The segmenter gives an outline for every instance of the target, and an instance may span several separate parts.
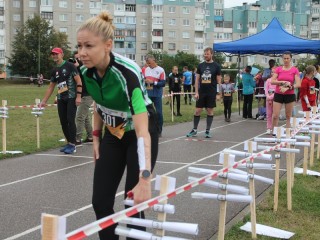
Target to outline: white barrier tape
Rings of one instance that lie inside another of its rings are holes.
[[[191,194],[192,198],[199,199],[213,199],[221,201],[241,202],[250,203],[252,202],[252,197],[251,195],[245,196],[245,195],[227,194],[228,195],[215,194],[207,193],[195,192]]]
[[[163,222],[145,219],[135,218],[128,218],[121,220],[121,223],[126,224],[127,224],[149,228],[164,230],[193,235],[198,235],[199,230],[198,225],[198,224],[187,223],[179,222]]]
[[[36,105],[23,105],[19,106],[8,106],[6,107],[12,109],[17,108],[37,108],[40,106]],[[45,107],[57,106],[57,104],[46,104]]]
[[[44,113],[42,112],[31,112],[31,114],[36,115],[42,115]]]
[[[199,179],[198,181],[186,184],[168,193],[161,195],[139,204],[135,206],[121,211],[86,225],[69,233],[64,237],[70,240],[75,240],[82,239],[93,234],[114,224],[127,217],[129,217],[137,213],[139,208],[141,211],[160,203],[162,201],[167,200],[175,196],[191,189],[208,181],[218,177],[219,173],[226,173],[244,163],[253,161],[254,157],[252,156],[241,160],[233,164],[232,166],[223,168],[215,172],[209,174]],[[257,155],[270,152],[282,147],[285,147],[288,143],[284,142],[272,147],[257,154]],[[296,135],[300,130],[303,127],[309,123],[309,121],[300,125],[295,129],[291,135],[292,136]],[[312,120],[320,116],[319,115],[315,115],[311,120]]]
[[[249,194],[249,189],[242,186],[235,185],[229,184],[222,184],[214,181],[210,181],[210,180],[206,182],[203,185],[211,187],[217,189],[225,190],[240,194],[247,195]],[[192,177],[188,177],[188,182],[191,182],[199,180],[199,178]]]
[[[170,214],[174,214],[175,212],[175,206],[170,204],[157,204],[152,207],[152,210],[156,212],[160,212]],[[134,200],[127,199],[123,201],[125,205],[130,206],[134,206]]]

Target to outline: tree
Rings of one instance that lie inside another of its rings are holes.
[[[303,58],[302,58],[298,60],[296,66],[299,70],[299,71],[303,72],[308,65],[315,65],[317,61],[317,59]]]
[[[17,32],[12,43],[12,54],[9,58],[9,67],[13,74],[17,74],[25,76],[31,75],[35,76],[39,73],[42,73],[45,77],[49,77],[54,64],[50,57],[50,50],[54,47],[60,47],[64,50],[65,58],[70,56],[70,51],[68,45],[67,34],[58,32],[51,26],[47,20],[41,18],[40,16],[36,15],[35,17],[26,21],[24,25],[17,29]]]

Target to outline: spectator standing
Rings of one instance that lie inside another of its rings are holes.
[[[311,111],[311,107],[316,106],[316,92],[315,88],[316,82],[314,81],[314,77],[316,72],[316,68],[313,66],[307,66],[305,75],[301,82],[300,95],[301,103],[303,112],[304,111]]]
[[[231,114],[231,109],[233,98],[233,93],[235,92],[235,88],[233,83],[230,82],[230,75],[228,74],[224,74],[224,81],[222,85],[221,83],[221,93],[223,98],[224,110],[225,120],[226,122],[230,122]]]
[[[264,119],[266,116],[266,98],[265,96],[261,96],[259,97],[258,98],[258,109],[257,120],[264,120]],[[256,93],[260,95],[265,95],[265,89],[264,91],[265,86],[265,82],[262,78],[262,72],[258,72],[254,78],[256,82]]]
[[[165,85],[166,81],[166,77],[165,72],[163,68],[157,65],[155,58],[151,55],[147,55],[146,58],[146,62],[148,66],[145,70],[145,79],[147,92],[149,97],[155,106],[158,118],[159,135],[161,138],[162,134],[163,121],[162,102],[163,88]]]
[[[156,161],[158,149],[158,133],[155,112],[151,101],[147,95],[140,67],[131,60],[113,52],[114,27],[111,15],[104,11],[97,16],[89,19],[80,26],[77,33],[78,52],[84,65],[81,69],[84,81],[88,92],[96,103],[96,110],[94,114],[93,148],[95,164],[92,205],[98,220],[114,213],[113,207],[117,190],[124,173],[126,171],[125,193],[131,191],[136,205],[151,198],[151,173]],[[99,231],[100,240],[118,240],[119,236],[114,233],[116,224]],[[144,218],[144,212],[138,212],[131,217]],[[102,137],[103,127],[105,132]]]
[[[295,93],[294,88],[300,88],[301,84],[301,81],[299,76],[299,72],[297,68],[291,65],[292,56],[291,52],[284,52],[282,55],[283,65],[276,68],[272,77],[271,83],[276,86],[274,97],[273,108],[273,127],[278,126],[279,117],[281,109],[283,104],[285,104],[286,124],[286,128],[290,128],[290,119],[292,115],[292,112],[295,100]]]
[[[52,94],[56,85],[58,89],[57,102],[58,112],[63,132],[66,139],[68,143],[64,147],[59,150],[66,154],[70,154],[76,152],[76,128],[75,119],[77,107],[81,102],[82,86],[81,80],[78,72],[75,66],[71,63],[63,59],[63,50],[60,48],[53,48],[51,52],[51,56],[56,65],[52,72],[50,80],[50,84],[40,105],[42,108],[47,102],[47,101]]]
[[[200,63],[197,68],[197,72],[195,84],[195,99],[197,99],[195,112],[193,122],[193,128],[187,135],[187,137],[192,137],[197,135],[197,131],[198,125],[200,121],[200,115],[204,107],[207,112],[205,138],[211,138],[210,130],[213,120],[214,109],[216,106],[216,98],[218,97],[219,91],[218,84],[222,83],[221,82],[221,69],[220,65],[213,60],[213,48],[205,48],[204,51],[204,62]]]
[[[169,91],[170,95],[173,91],[173,93],[179,93],[173,95],[173,101],[172,106],[174,110],[175,100],[176,98],[177,106],[177,115],[175,113],[173,109],[173,113],[176,117],[177,116],[182,116],[180,112],[180,100],[181,94],[180,96],[181,91],[182,77],[180,73],[178,72],[178,68],[177,66],[173,66],[172,70],[172,74],[169,75]]]
[[[38,87],[41,87],[43,84],[43,75],[40,73],[38,76]]]
[[[78,53],[74,53],[74,58],[69,59],[74,65],[77,69],[79,73],[81,79],[82,85],[82,91],[81,102],[79,106],[77,107],[76,120],[76,145],[81,147],[82,143],[82,139],[84,128],[86,132],[86,137],[84,141],[85,143],[92,142],[93,142],[92,130],[91,115],[89,109],[92,105],[93,104],[93,100],[91,96],[87,93],[85,82],[83,81],[83,77],[81,72],[80,69],[83,64],[82,63],[79,57]]]
[[[267,79],[265,87],[266,103],[266,109],[267,127],[267,134],[271,134],[273,133],[272,124],[273,103],[273,102],[275,90],[275,85],[272,85],[271,82],[271,77],[273,73],[271,73],[271,75],[269,79]]]
[[[32,75],[31,74],[29,79],[30,81],[30,85],[33,85],[34,83],[34,79]]]
[[[242,92],[244,100],[243,101],[243,118],[246,119],[248,118],[251,119],[253,118],[252,113],[252,109],[253,97],[254,89],[256,85],[256,83],[252,75],[251,74],[252,67],[251,66],[247,66],[245,69],[245,71],[242,75],[243,93]]]
[[[320,65],[318,64],[315,65],[316,72],[314,77],[316,90],[317,99],[316,100],[318,105],[319,101],[319,96],[320,80]]]
[[[183,69],[183,80],[182,78],[183,83],[183,87],[185,95],[184,97],[185,103],[186,106],[187,104],[187,99],[189,99],[189,105],[193,104],[191,102],[192,97],[191,93],[192,79],[192,72],[189,71],[187,66],[184,66]],[[190,94],[185,94],[188,93]]]

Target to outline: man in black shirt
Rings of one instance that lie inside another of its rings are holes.
[[[216,106],[216,98],[220,97],[219,89],[220,89],[217,85],[221,83],[221,68],[219,64],[213,61],[213,48],[205,48],[204,51],[204,62],[200,63],[197,68],[195,86],[195,99],[197,99],[195,112],[194,119],[194,126],[192,130],[187,134],[187,137],[191,137],[197,135],[197,129],[200,119],[200,115],[203,108],[206,108],[207,114],[207,122],[205,136],[207,138],[211,138],[210,130],[213,120],[214,109]]]
[[[181,91],[182,76],[179,72],[178,74],[178,67],[173,65],[172,72],[169,76],[169,91],[171,95],[172,91],[174,93],[180,93]],[[178,94],[174,95],[173,96],[173,101],[172,106],[174,109],[175,98],[177,101],[177,116],[182,116],[180,112],[180,95]],[[175,115],[175,113],[173,110],[173,114]]]

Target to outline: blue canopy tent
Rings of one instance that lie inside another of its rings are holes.
[[[239,55],[242,54],[280,54],[285,51],[289,51],[294,54],[305,53],[316,54],[320,54],[320,40],[308,40],[297,37],[285,31],[281,25],[277,18],[273,18],[273,19],[265,29],[258,33],[248,37],[238,40],[227,42],[213,44],[214,51],[218,52],[222,52]]]
[[[269,54],[275,55],[277,54],[281,54],[286,51],[289,51],[294,54],[306,53],[313,54],[320,54],[320,40],[308,40],[297,37],[291,34],[284,30],[277,18],[273,18],[272,20],[266,28],[260,32],[251,36],[241,39],[233,41],[213,44],[213,48],[215,52],[223,52],[229,55],[237,55],[240,60],[240,55]],[[237,66],[240,73],[240,61]],[[238,105],[239,111],[240,115],[240,107]]]

